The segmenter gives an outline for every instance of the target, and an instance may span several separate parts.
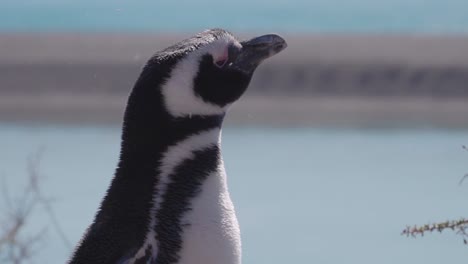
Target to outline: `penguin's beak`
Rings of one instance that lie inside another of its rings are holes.
[[[281,37],[277,35],[273,34],[269,34],[250,39],[250,40],[241,42],[242,47],[238,55],[234,61],[232,66],[238,69],[247,73],[252,73],[259,64],[264,60],[278,53],[287,47],[286,41]]]

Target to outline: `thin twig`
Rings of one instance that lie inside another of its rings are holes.
[[[464,175],[459,182],[459,185],[461,185],[468,176],[468,173]],[[462,149],[466,150],[467,152],[468,150],[468,148],[464,145],[462,145]]]
[[[38,201],[43,207],[46,212],[55,231],[59,236],[69,251],[72,249],[72,245],[62,228],[53,208],[51,205],[50,200],[44,197],[40,188],[39,181],[40,176],[38,171],[40,160],[42,155],[42,151],[33,156],[29,158],[28,167],[28,173],[31,179],[31,187]]]
[[[36,253],[35,249],[46,232],[45,228],[33,234],[26,237],[22,234],[27,221],[38,206],[42,206],[47,215],[52,226],[55,231],[66,246],[71,250],[71,245],[60,224],[51,204],[51,200],[44,196],[40,185],[42,178],[39,172],[39,168],[40,160],[43,152],[42,148],[28,159],[27,167],[28,181],[24,188],[23,192],[17,192],[22,195],[13,198],[8,189],[8,185],[5,178],[2,182],[2,188],[3,201],[7,210],[6,214],[7,218],[3,220],[5,223],[0,231],[0,263],[22,264],[32,258]]]

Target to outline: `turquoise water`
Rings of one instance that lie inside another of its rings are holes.
[[[406,225],[467,216],[468,183],[459,186],[458,182],[468,170],[468,153],[460,147],[468,142],[468,131],[415,129],[408,130],[297,128],[247,128],[227,127],[223,133],[223,146],[230,187],[240,220],[243,238],[244,263],[359,263],[366,264],[423,263],[427,264],[462,263],[468,259],[468,251],[461,238],[450,233],[430,235],[420,239],[409,239],[399,234]],[[57,216],[72,244],[76,243],[91,220],[112,176],[117,161],[120,132],[118,127],[39,125],[0,123],[0,174],[6,178],[12,194],[20,194],[26,171],[26,159],[38,149],[44,148],[40,169],[44,176],[43,189],[52,200]],[[48,226],[47,233],[40,243],[36,263],[63,263],[70,251],[54,232],[41,210],[36,210],[27,224],[30,232]]]
[[[18,1],[14,0],[0,0],[0,31],[20,31],[29,32],[58,31],[96,32],[105,31],[125,32],[134,31],[187,31],[191,32],[213,27],[222,27],[237,31],[257,31],[264,30],[282,32],[417,32],[450,33],[467,32],[468,28],[468,1],[464,0],[309,0],[271,0],[241,0],[225,2],[210,0],[188,1],[151,1],[147,0],[137,1],[110,0],[94,1],[89,0],[75,1],[41,0]]]

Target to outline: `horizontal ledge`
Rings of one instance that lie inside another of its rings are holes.
[[[453,98],[449,99],[441,99],[414,97],[297,97],[275,96],[271,97],[246,95],[230,109],[227,119],[227,124],[246,125],[302,126],[342,126],[351,127],[356,126],[415,127],[428,126],[452,128],[467,128],[468,105],[465,100]],[[0,121],[29,121],[38,122],[93,123],[120,124],[122,119],[127,97],[126,95],[60,95],[27,96],[9,95],[0,97]]]
[[[288,49],[271,60],[271,63],[281,63],[285,61],[302,62],[310,62],[308,61],[339,63],[343,62],[360,63],[373,63],[377,62],[400,63],[419,65],[468,65],[468,35],[435,35],[361,34],[309,34],[282,34],[288,42]],[[49,62],[70,63],[80,62],[95,63],[131,63],[142,64],[156,51],[166,47],[182,39],[187,38],[191,34],[94,34],[50,33],[46,34],[22,33],[0,33],[0,62],[5,63],[45,63]],[[248,38],[252,35],[240,34]]]

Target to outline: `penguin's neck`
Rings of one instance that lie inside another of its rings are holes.
[[[158,186],[167,184],[169,179],[184,173],[176,173],[176,169],[180,170],[189,161],[194,159],[197,153],[207,150],[212,150],[207,153],[211,161],[219,164],[221,159],[219,146],[221,133],[221,127],[224,116],[195,116],[179,118],[174,118],[161,113],[157,120],[146,120],[146,122],[134,122],[138,120],[125,121],[122,138],[121,156],[115,179],[125,178],[125,182],[132,182],[139,187],[154,186],[150,189],[140,189],[139,193],[146,194],[147,199],[150,193],[152,197],[150,203],[155,203],[155,195],[160,195],[164,191]],[[207,162],[203,161],[194,164],[192,170],[208,173],[211,168],[206,167]]]
[[[240,256],[240,242],[237,222],[232,204],[227,190],[226,181],[220,150],[221,127],[223,116],[194,116],[182,118],[167,118],[163,114],[161,119],[144,125],[143,122],[125,122],[122,143],[121,161],[114,181],[124,182],[128,190],[127,195],[118,195],[134,201],[127,206],[140,209],[120,208],[120,210],[134,212],[134,218],[147,218],[147,223],[140,223],[145,229],[138,225],[134,226],[140,243],[128,263],[138,263],[157,259],[162,263],[237,263]],[[211,254],[218,247],[218,254]],[[126,204],[125,200],[120,203]]]
[[[173,117],[166,109],[165,102],[161,93],[151,85],[146,84],[158,83],[157,80],[151,80],[141,81],[139,80],[136,85],[131,94],[128,101],[124,119],[122,138],[121,157],[121,161],[125,162],[131,160],[135,155],[139,158],[144,158],[153,159],[165,151],[170,146],[194,134],[214,128],[220,128],[224,118],[224,114],[204,116],[198,115],[193,115],[182,117]],[[152,162],[150,160],[144,162]],[[140,159],[141,162],[145,161]]]
[[[216,129],[220,130],[224,116],[223,115],[205,116],[195,116],[176,118],[170,117],[163,115],[155,120],[125,120],[122,137],[121,155],[120,160],[124,162],[131,160],[135,157],[138,157],[140,162],[146,162],[143,158],[151,159],[166,151],[169,147],[192,136],[209,130]],[[219,134],[212,136],[215,141],[219,138]]]

